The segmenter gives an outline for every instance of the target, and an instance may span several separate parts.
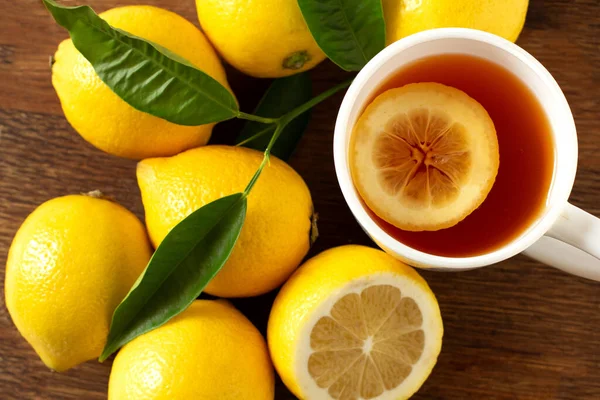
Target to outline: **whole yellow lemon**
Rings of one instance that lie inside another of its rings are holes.
[[[238,311],[225,301],[197,300],[186,310],[159,328],[138,337],[123,347],[114,360],[109,383],[109,400],[175,399],[274,400],[274,374],[264,339],[255,327]]]
[[[300,263],[310,247],[312,208],[310,192],[301,177],[283,161],[272,157],[248,197],[248,205],[245,221],[238,240],[228,260],[222,269],[206,288],[206,292],[220,297],[243,297],[259,295],[274,289],[283,283]],[[225,146],[207,146],[190,150],[170,158],[158,158],[143,160],[138,165],[137,174],[146,216],[146,222],[152,243],[157,246],[174,226],[195,210],[219,198],[243,191],[261,162],[263,156],[261,152],[241,147]]]
[[[296,0],[196,0],[197,11],[201,27],[223,58],[237,69],[251,76],[264,78],[268,77],[273,78],[287,76],[310,69],[325,59],[325,55],[320,49],[308,29]]]
[[[19,229],[10,248],[6,268],[5,292],[7,308],[17,328],[38,354],[44,363],[53,370],[63,371],[83,362],[99,356],[105,344],[113,312],[145,267],[150,258],[152,250],[143,225],[132,213],[112,201],[83,195],[70,195],[46,201],[30,214]]]
[[[448,27],[461,27],[482,30],[501,36],[515,43],[524,25],[529,0],[382,0],[386,28],[387,44],[392,43],[411,34],[430,29]]]
[[[136,110],[115,94],[97,75],[92,66],[73,45],[69,38],[61,43],[55,55],[52,70],[52,83],[57,93],[67,120],[84,139],[103,151],[119,156],[136,159],[149,157],[174,155],[184,150],[206,144],[210,137],[214,124],[195,126],[181,126],[143,112]],[[100,14],[110,25],[156,43],[184,58],[229,89],[225,72],[218,57],[203,33],[192,24],[177,14],[153,6],[126,6],[112,9]]]

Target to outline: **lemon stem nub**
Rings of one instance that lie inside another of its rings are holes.
[[[294,53],[284,59],[282,65],[284,69],[290,69],[294,70],[301,69],[307,62],[311,60],[311,58],[307,51],[302,50]]]
[[[311,247],[316,241],[319,235],[318,227],[317,223],[318,219],[318,213],[317,213],[313,211],[312,215],[311,216],[311,228],[309,234],[310,242],[309,242]]]
[[[98,199],[106,200],[110,201],[115,202],[115,199],[111,196],[106,195],[101,191],[97,189],[93,190],[86,193],[81,193],[82,195]]]

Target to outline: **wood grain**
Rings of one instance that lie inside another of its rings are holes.
[[[442,354],[432,375],[414,398],[421,399],[600,399],[600,285],[543,266],[521,256],[488,268],[457,274],[423,273],[438,297],[445,323],[445,336]],[[67,34],[55,24],[37,0],[1,1],[0,34],[0,268],[4,268],[10,241],[23,220],[39,203],[56,196],[102,189],[142,218],[143,211],[134,174],[135,162],[110,156],[95,149],[80,138],[65,120],[50,82],[49,57]],[[571,200],[575,204],[600,217],[600,7],[598,0],[531,0],[526,27],[518,43],[540,60],[554,75],[568,98],[577,122],[580,150],[578,174]],[[46,368],[16,330],[4,305],[0,309],[0,399],[106,399],[110,363],[89,362],[63,374],[53,373]],[[373,245],[356,223],[344,202],[335,178],[332,155],[332,133],[341,93],[314,109],[311,125],[291,162],[308,183],[320,216],[320,237],[310,254],[347,243]],[[251,110],[269,81],[247,78],[229,68],[230,80],[244,110]],[[274,293],[256,298],[236,301],[237,305],[263,332]],[[348,77],[326,61],[311,73],[317,93]],[[193,1],[146,0],[146,4],[155,4],[177,12],[196,23]],[[217,142],[228,142],[239,131],[240,123],[230,122],[217,126],[215,137]],[[117,5],[134,4],[134,0],[89,1],[98,12]],[[294,399],[282,384],[278,383],[276,399]]]

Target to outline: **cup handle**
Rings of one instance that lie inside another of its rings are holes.
[[[600,219],[568,203],[559,218],[548,232],[534,244],[523,252],[526,255],[546,264],[557,268],[569,273],[600,282]]]

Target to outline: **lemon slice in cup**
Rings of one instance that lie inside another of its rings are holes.
[[[277,371],[288,388],[300,399],[339,400],[395,400],[408,398],[417,390],[430,374],[441,348],[443,326],[438,303],[426,282],[411,268],[382,251],[362,246],[348,245],[327,250],[304,263],[282,287],[273,305],[268,326],[268,339],[271,356]]]
[[[368,207],[378,216],[398,228],[410,231],[433,231],[450,227],[458,223],[480,206],[492,188],[499,166],[499,150],[494,124],[486,110],[476,101],[460,90],[437,83],[416,83],[388,90],[377,97],[364,111],[354,128],[350,150],[350,166],[355,186]]]

